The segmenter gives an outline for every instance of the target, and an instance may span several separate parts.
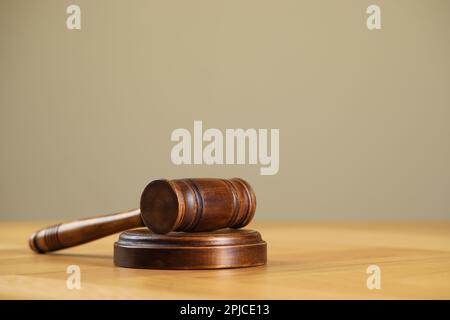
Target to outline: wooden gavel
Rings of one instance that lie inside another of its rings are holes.
[[[44,253],[74,246],[88,242],[119,232],[129,229],[145,226],[155,233],[163,234],[172,231],[183,231],[187,232],[210,231],[225,228],[240,228],[246,226],[253,218],[256,208],[256,196],[250,185],[242,179],[238,178],[228,179],[196,178],[194,179],[160,180],[153,181],[147,185],[142,194],[140,202],[140,209],[119,213],[90,218],[54,225],[38,231],[30,236],[29,245],[32,250],[38,253]]]

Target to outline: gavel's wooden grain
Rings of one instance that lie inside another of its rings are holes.
[[[118,239],[115,235],[81,246],[46,255],[37,255],[30,251],[24,238],[44,223],[2,222],[0,226],[0,298],[21,299],[190,299],[343,299],[450,299],[450,222],[430,223],[314,223],[284,222],[254,223],[248,226],[259,231],[268,244],[268,265],[251,268],[208,270],[162,270],[118,268],[113,265],[113,243]],[[367,290],[367,267],[372,264],[378,265],[381,269],[381,290]],[[81,290],[69,290],[66,285],[68,275],[66,271],[69,265],[79,265],[81,272]]]

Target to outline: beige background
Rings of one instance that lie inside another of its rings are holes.
[[[3,219],[66,219],[136,207],[141,191],[149,180],[162,177],[243,176],[255,186],[259,202],[259,219],[448,219],[450,214],[450,1],[327,1],[271,0],[87,1],[42,1],[0,0],[0,214]],[[206,128],[280,128],[280,172],[274,176],[259,176],[259,166],[174,166],[170,160],[170,133],[176,128],[192,128],[193,120],[202,120]],[[382,31],[369,31],[366,27],[366,7],[374,2],[382,8]],[[66,7],[73,3],[80,5],[82,12],[82,31],[66,30]]]

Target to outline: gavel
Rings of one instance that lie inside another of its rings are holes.
[[[246,226],[253,218],[256,208],[256,196],[250,185],[242,179],[238,178],[227,179],[205,178],[192,178],[194,179],[154,180],[147,185],[142,193],[140,201],[140,209],[68,222],[47,227],[32,234],[29,240],[29,245],[32,250],[38,253],[44,253],[66,248],[89,242],[121,231],[145,226],[155,233],[164,234],[173,231],[193,232],[210,231],[225,228],[240,228]]]

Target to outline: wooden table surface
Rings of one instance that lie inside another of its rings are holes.
[[[46,223],[22,223],[2,222],[0,226],[0,298],[5,299],[183,299],[389,299],[450,299],[450,223],[391,223],[387,224],[337,223],[255,223],[249,227],[259,230],[268,244],[268,265],[260,267],[222,270],[145,270],[118,268],[113,265],[112,256],[113,242],[117,239],[117,235],[53,254],[39,255],[30,251],[27,245],[27,238],[32,231],[47,225]],[[81,272],[81,290],[68,289],[66,285],[68,275],[65,271],[69,265],[79,265]],[[369,290],[366,285],[368,265],[377,265],[381,271],[381,289]]]

